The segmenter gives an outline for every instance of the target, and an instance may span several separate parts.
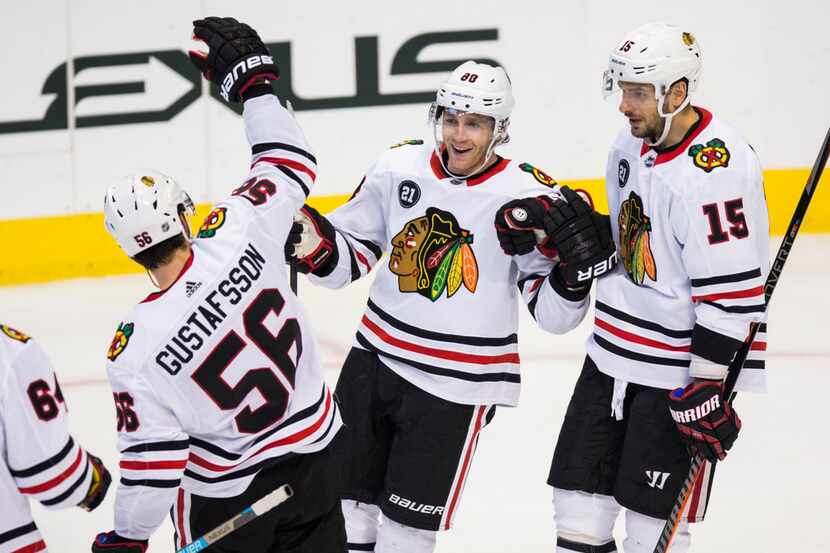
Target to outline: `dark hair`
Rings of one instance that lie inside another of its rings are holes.
[[[187,242],[183,233],[177,235],[162,241],[135,255],[132,259],[148,270],[157,268],[170,262],[177,250],[185,247]]]

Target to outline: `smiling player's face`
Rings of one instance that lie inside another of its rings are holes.
[[[442,117],[442,130],[444,143],[448,154],[447,169],[452,173],[458,175],[470,175],[475,171],[484,167],[488,148],[493,137],[494,122],[492,118],[486,116],[470,113],[460,113],[447,110]]]

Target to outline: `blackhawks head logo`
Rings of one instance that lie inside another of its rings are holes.
[[[226,217],[226,208],[222,207],[219,208],[215,208],[208,214],[199,230],[197,234],[197,238],[209,238],[214,236],[219,228],[225,223]]]
[[[620,256],[627,272],[635,283],[642,284],[646,275],[653,281],[656,281],[656,266],[650,246],[650,233],[651,229],[650,218],[644,214],[642,200],[635,192],[631,192],[628,199],[622,203],[618,217],[620,248]]]
[[[730,153],[723,141],[715,137],[704,145],[700,144],[696,144],[691,146],[688,151],[688,155],[693,158],[693,161],[696,166],[708,173],[718,167],[728,167],[728,163],[730,158]]]
[[[453,296],[459,289],[462,283],[470,292],[475,293],[478,277],[478,268],[476,259],[472,249],[473,235],[460,227],[453,214],[430,206],[424,216],[408,221],[402,230],[394,236],[391,242],[393,248],[390,254],[389,267],[390,271],[398,276],[400,292],[416,292],[434,301],[440,298],[446,288],[448,297]]]
[[[10,338],[20,342],[25,343],[31,340],[29,336],[13,328],[6,325],[0,325],[0,329],[4,334]]]
[[[115,335],[110,345],[107,353],[107,357],[110,361],[114,361],[126,348],[133,333],[134,329],[134,323],[125,323],[121,322],[118,327]]]

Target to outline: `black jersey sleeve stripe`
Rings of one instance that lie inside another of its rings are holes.
[[[366,543],[359,543],[347,542],[347,550],[351,552],[352,551],[364,551],[371,552],[375,550],[376,542]]]
[[[135,486],[141,486],[159,488],[174,488],[179,487],[181,480],[179,479],[128,479],[123,477],[119,480],[121,484],[128,487]]]
[[[517,343],[517,334],[514,333],[504,337],[497,337],[493,338],[487,337],[470,336],[442,333],[419,328],[406,323],[395,318],[383,310],[369,298],[367,306],[370,310],[386,323],[399,330],[421,338],[437,341],[456,343],[465,345],[497,347],[511,345]]]
[[[660,333],[673,338],[683,339],[684,338],[691,338],[693,332],[691,329],[687,330],[681,330],[669,329],[651,321],[638,318],[614,308],[600,301],[596,301],[596,309],[611,315],[616,318],[642,328]]]
[[[678,367],[689,367],[691,360],[686,360],[667,358],[642,354],[628,350],[616,345],[594,333],[594,339],[599,346],[619,356],[636,361],[656,365],[662,365]]]
[[[719,284],[740,282],[743,281],[761,277],[761,271],[759,267],[751,270],[738,273],[717,276],[705,278],[695,278],[691,279],[691,287],[701,287]]]
[[[121,453],[139,453],[161,451],[174,451],[188,449],[190,444],[189,440],[178,440],[174,441],[153,442],[138,444],[122,450]]]
[[[598,546],[585,544],[558,537],[557,540],[557,549],[561,549],[574,552],[575,553],[613,553],[617,551],[616,545],[614,541]]]
[[[383,253],[381,248],[370,240],[358,238],[348,233],[344,233],[352,239],[358,242],[370,251],[375,256],[376,260],[379,260]]]
[[[278,142],[270,142],[266,143],[261,143],[257,144],[252,147],[252,154],[255,155],[268,151],[275,150],[284,150],[304,157],[316,165],[317,161],[315,156],[305,150],[294,145]]]
[[[359,344],[365,349],[404,363],[410,366],[431,374],[459,379],[474,382],[506,382],[520,384],[520,375],[514,373],[498,372],[479,374],[472,373],[434,366],[414,361],[410,359],[401,357],[379,349],[370,342],[358,331],[356,337]]]
[[[345,238],[343,239],[346,243],[350,261],[350,273],[351,283],[359,279],[361,275],[356,256],[351,246]]]
[[[718,333],[698,324],[693,327],[693,332],[690,352],[719,365],[729,365],[735,353],[740,347],[742,343],[741,341],[725,335]]]
[[[755,313],[760,313],[764,312],[766,308],[766,304],[760,304],[741,306],[729,306],[723,305],[717,302],[709,301],[703,301],[702,303],[709,305],[728,313],[742,314]]]
[[[748,369],[761,369],[761,370],[765,369],[765,360],[761,359],[753,359],[749,360],[746,360],[743,365],[743,368]]]
[[[66,458],[72,450],[74,445],[74,439],[70,436],[67,442],[59,452],[53,456],[37,464],[27,468],[26,469],[16,470],[9,467],[9,471],[11,475],[17,478],[25,478],[33,476],[50,468],[56,465]]]
[[[308,187],[298,175],[292,170],[282,165],[277,164],[273,164],[274,168],[275,167],[300,186],[305,196],[305,197],[309,197],[310,191]]]
[[[37,530],[37,528],[34,522],[29,523],[12,529],[2,533],[0,533],[0,544],[10,541],[23,536],[29,533],[33,532]]]
[[[767,323],[762,323],[759,325],[758,332],[762,332],[766,333],[767,331]]]
[[[531,274],[517,281],[517,285],[521,293],[525,292],[524,291],[524,286],[527,282],[535,280],[539,278],[543,278],[545,276],[541,274]]]
[[[40,503],[47,507],[62,503],[64,501],[74,493],[77,489],[85,480],[89,470],[89,463],[88,461],[81,476],[68,488],[60,494],[52,498],[45,500],[41,500]]]

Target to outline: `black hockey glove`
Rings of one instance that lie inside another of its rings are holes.
[[[317,276],[324,277],[330,274],[336,266],[339,256],[336,244],[336,231],[330,222],[314,208],[306,204],[298,212],[294,217],[294,222],[287,239],[285,246],[285,254],[286,262],[296,259],[297,271],[305,274],[312,273]]]
[[[113,531],[104,533],[100,533],[96,536],[91,548],[92,553],[145,553],[148,547],[148,540],[134,540],[120,536]]]
[[[566,186],[562,186],[560,192],[566,201],[555,199],[545,218],[545,231],[550,236],[552,246],[557,250],[560,260],[559,271],[563,281],[568,287],[577,288],[588,284],[591,280],[611,271],[617,264],[618,259],[612,236],[609,217],[596,212],[575,192]]]
[[[87,511],[92,511],[102,502],[105,497],[111,482],[111,476],[110,474],[100,459],[88,453],[88,456],[92,471],[92,480],[88,491],[84,499],[77,505]]]
[[[194,39],[203,41],[209,48],[208,53],[190,50],[189,55],[191,61],[207,79],[216,84],[222,97],[230,103],[242,102],[245,91],[260,77],[276,80],[280,73],[269,51],[256,32],[251,27],[232,18],[207,17],[193,22],[194,28],[193,33]]]
[[[551,208],[553,200],[548,195],[528,198],[513,200],[500,207],[496,213],[494,223],[501,248],[508,255],[524,255],[532,251],[538,245],[544,254],[553,256],[556,252],[550,252],[546,247],[547,236],[544,230],[544,222],[547,211]]]
[[[699,453],[710,461],[723,460],[737,438],[742,423],[735,410],[723,399],[723,383],[719,381],[705,381],[700,383],[693,383],[684,388],[678,388],[670,393],[670,413],[692,457]]]

